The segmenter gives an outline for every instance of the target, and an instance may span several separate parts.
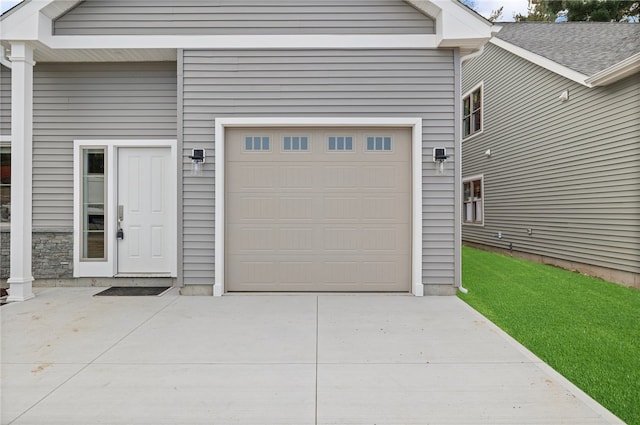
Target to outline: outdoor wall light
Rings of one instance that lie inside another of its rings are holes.
[[[433,148],[433,162],[436,163],[437,169],[437,174],[440,175],[444,174],[444,164],[449,157],[446,152],[446,148]]]
[[[202,175],[203,164],[205,163],[206,154],[205,149],[192,149],[192,155],[188,157],[191,159],[192,163],[191,175],[198,176]]]

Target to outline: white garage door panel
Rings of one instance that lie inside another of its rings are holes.
[[[410,292],[411,227],[410,166],[411,131],[407,129],[349,129],[334,130],[318,129],[229,129],[226,136],[226,285],[229,291],[395,291]],[[306,136],[310,152],[284,151],[284,138],[291,135]],[[366,150],[368,137],[391,137],[392,151],[370,152]],[[350,136],[353,151],[330,151],[328,141],[331,137]],[[269,137],[269,151],[245,150],[246,137]]]

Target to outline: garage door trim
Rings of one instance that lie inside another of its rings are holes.
[[[412,294],[416,296],[423,296],[424,292],[422,282],[422,143],[422,118],[416,118],[257,118],[216,118],[215,123],[215,262],[214,296],[222,296],[225,292],[225,192],[225,131],[227,127],[241,127],[246,128],[259,127],[396,127],[412,128],[412,147],[411,151],[412,173],[412,218],[411,241],[412,255],[411,264]]]

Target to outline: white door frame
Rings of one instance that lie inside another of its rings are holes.
[[[117,242],[116,238],[117,220],[117,178],[118,174],[117,161],[119,148],[137,147],[160,148],[171,148],[171,160],[169,165],[170,181],[170,190],[174,201],[170,207],[170,221],[174,227],[170,235],[170,246],[176,247],[171,251],[170,271],[171,277],[177,277],[177,235],[178,231],[177,212],[178,201],[177,196],[177,182],[178,156],[176,140],[101,140],[94,139],[90,140],[74,140],[74,277],[112,277],[117,275]],[[82,160],[81,155],[81,150],[88,147],[104,147],[106,160],[105,169],[107,184],[106,215],[106,233],[107,253],[105,261],[80,261],[81,243],[81,207],[80,203],[81,187],[80,165]]]
[[[222,296],[225,292],[225,141],[225,128],[230,127],[261,127],[375,127],[403,127],[412,129],[412,146],[411,153],[412,175],[412,227],[411,232],[412,262],[412,294],[416,296],[424,296],[424,287],[422,281],[422,140],[422,118],[389,118],[377,117],[375,118],[215,118],[215,257],[214,261],[215,273],[213,292],[214,296]]]

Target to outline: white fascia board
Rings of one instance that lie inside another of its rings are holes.
[[[0,40],[9,40],[32,41],[38,40],[39,32],[42,26],[39,20],[44,19],[50,21],[50,19],[40,13],[41,9],[55,0],[39,0],[28,2],[1,21],[0,30]]]
[[[490,40],[493,34],[493,24],[476,15],[472,12],[465,10],[463,5],[450,0],[432,0],[442,9],[443,27],[441,47],[449,47],[480,48]]]
[[[640,72],[640,53],[638,53],[614,65],[595,74],[586,80],[586,83],[592,86],[606,86],[636,73]]]
[[[462,5],[455,0],[409,0],[409,3],[429,16],[433,18],[436,22],[436,35],[438,39],[438,47],[449,47],[453,48],[457,47],[469,50],[477,50],[486,44],[491,38],[495,31],[492,23],[486,20],[480,16],[468,10]]]
[[[515,45],[494,37],[490,42],[495,45],[516,55],[526,60],[575,82],[590,88],[592,86],[586,82],[588,76],[564,66],[554,61]]]
[[[62,15],[66,12],[78,5],[83,0],[55,0],[50,2],[45,6],[41,8],[41,12],[49,18],[49,19],[54,20]]]
[[[137,36],[57,36],[47,35],[43,32],[42,42],[49,47],[55,49],[193,49],[204,48],[227,49],[322,49],[326,48],[349,49],[371,48],[390,49],[408,48],[413,49],[432,49],[438,47],[435,35],[408,34],[404,35],[220,35],[200,36],[181,35]]]

